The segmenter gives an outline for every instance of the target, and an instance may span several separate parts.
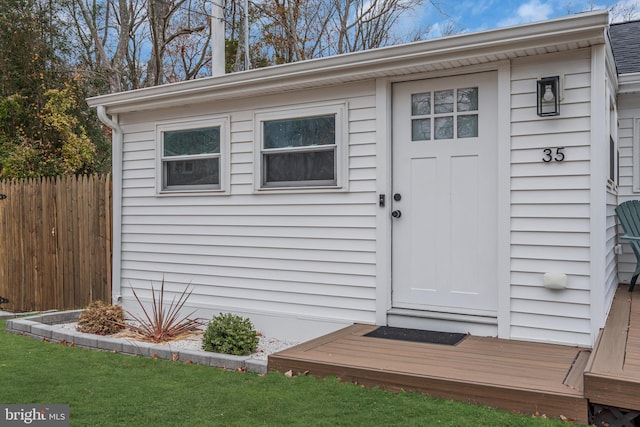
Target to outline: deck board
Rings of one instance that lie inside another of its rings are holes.
[[[637,292],[628,292],[625,286],[620,286],[615,295],[607,322],[598,342],[594,348],[594,356],[592,361],[587,367],[584,378],[585,395],[591,402],[602,405],[608,405],[635,411],[640,411],[640,297]]]
[[[584,374],[586,366],[589,360],[591,354],[591,350],[585,350],[579,352],[564,381],[563,382],[564,384],[581,393],[583,393],[584,389]]]
[[[362,384],[396,390],[415,390],[439,397],[489,405],[517,412],[546,414],[550,416],[561,416],[586,422],[587,404],[581,393],[581,381],[570,370],[578,363],[586,363],[580,348],[521,342],[482,337],[469,336],[455,346],[398,341],[364,336],[376,326],[355,325],[333,333],[330,339],[325,336],[286,350],[269,357],[269,370],[304,372],[321,377],[332,375]]]
[[[592,350],[577,347],[469,336],[454,346],[398,341],[380,338],[366,337],[377,326],[357,324],[269,356],[268,370],[304,372],[317,376],[336,376],[346,381],[393,390],[412,390],[439,397],[490,406],[527,414],[544,414],[551,417],[563,417],[587,424],[588,403],[613,406],[640,412],[640,297],[620,286],[616,293],[607,322]]]

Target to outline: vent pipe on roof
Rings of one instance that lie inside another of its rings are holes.
[[[245,0],[244,3],[245,20],[244,27],[244,39],[245,61],[245,71],[250,69],[249,42],[249,9],[248,0]]]
[[[212,32],[212,40],[211,44],[212,50],[212,76],[219,76],[225,74],[225,31],[224,8],[224,4],[225,0],[212,0],[212,14],[211,18]]]

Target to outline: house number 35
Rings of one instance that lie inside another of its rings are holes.
[[[542,160],[547,163],[553,161],[561,162],[565,159],[565,155],[563,151],[566,147],[558,147],[554,148],[546,148],[543,150],[544,156]]]

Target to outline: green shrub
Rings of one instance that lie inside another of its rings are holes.
[[[80,314],[78,321],[77,330],[81,332],[102,335],[107,335],[115,333],[123,329],[124,327],[125,316],[122,307],[115,305],[107,304],[101,301],[97,300],[88,305],[86,309]]]
[[[203,337],[203,349],[207,351],[235,355],[249,355],[256,350],[259,340],[258,335],[253,326],[250,319],[229,313],[216,316],[210,321]]]

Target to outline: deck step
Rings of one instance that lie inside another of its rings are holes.
[[[580,371],[588,359],[588,353],[579,348],[546,344],[502,340],[495,338],[470,336],[455,346],[399,341],[363,336],[377,327],[369,325],[354,325],[331,334],[329,339],[325,336],[270,356],[268,366],[269,371],[303,372],[319,377],[334,376],[366,386],[377,386],[391,390],[417,391],[437,397],[485,405],[527,414],[544,414],[550,417],[573,419],[583,423],[587,421],[587,402],[580,389],[580,382],[572,368]]]
[[[584,382],[584,395],[595,405],[607,406],[614,409],[619,408],[627,412],[640,411],[640,354],[640,298],[637,291],[629,293],[625,285],[620,285],[616,292],[606,324],[599,337],[594,347],[592,356],[585,369]]]

